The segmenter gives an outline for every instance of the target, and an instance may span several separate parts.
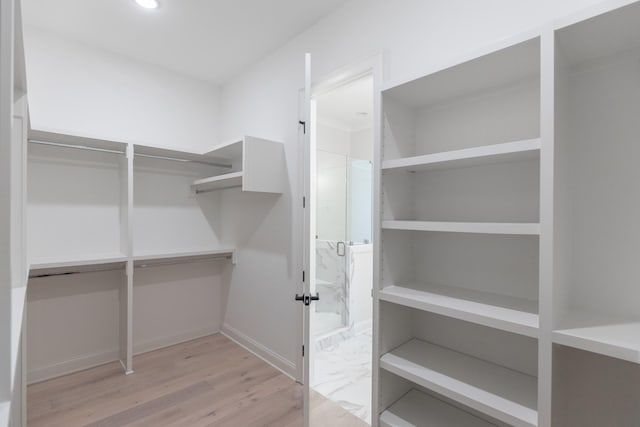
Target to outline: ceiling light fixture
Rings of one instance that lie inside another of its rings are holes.
[[[134,0],[136,4],[143,8],[148,9],[156,9],[160,6],[158,0]]]

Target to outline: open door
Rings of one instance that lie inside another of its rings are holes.
[[[375,97],[375,78],[378,74],[377,56],[338,70],[312,85],[311,78],[311,55],[305,54],[305,86],[300,99],[300,132],[303,194],[302,264],[302,294],[296,294],[296,300],[301,302],[303,313],[302,374],[304,402],[304,427],[335,426],[366,427],[372,423],[372,354],[373,315],[372,298],[373,273],[372,216]]]

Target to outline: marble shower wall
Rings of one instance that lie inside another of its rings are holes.
[[[346,249],[345,256],[340,256],[337,251],[338,241],[316,240],[316,289],[321,295],[320,301],[315,303],[316,312],[321,313],[334,313],[340,316],[342,322],[342,326],[347,326],[349,320],[348,303],[348,292],[346,274]]]

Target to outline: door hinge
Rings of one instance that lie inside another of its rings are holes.
[[[303,208],[306,208],[306,197],[303,196]]]
[[[303,344],[302,349],[302,357],[306,356],[305,355],[305,347]]]
[[[301,120],[300,119],[299,124],[303,126],[303,133],[306,134],[306,122]]]
[[[305,272],[303,269],[302,276],[302,281],[305,282],[305,276],[306,278],[305,273]]]

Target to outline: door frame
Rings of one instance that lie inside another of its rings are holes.
[[[312,274],[306,274],[313,271],[311,267],[311,223],[312,211],[315,207],[314,192],[311,187],[315,170],[311,162],[316,157],[311,155],[312,146],[311,141],[312,117],[311,110],[312,98],[369,75],[373,77],[373,134],[374,142],[373,177],[372,238],[374,243],[373,266],[373,314],[378,311],[378,286],[380,274],[379,264],[379,247],[380,231],[378,226],[381,216],[380,186],[381,134],[382,128],[381,117],[381,90],[383,81],[384,59],[382,52],[376,52],[327,74],[315,82],[311,77],[311,54],[305,54],[305,88],[301,95],[300,122],[304,122],[307,133],[301,131],[299,140],[301,145],[300,156],[301,166],[299,170],[298,182],[302,183],[298,201],[305,201],[299,205],[299,222],[302,226],[302,234],[298,245],[301,255],[301,269],[304,273],[305,279],[296,289],[308,294],[311,288]],[[305,356],[299,351],[297,361],[297,377],[303,385],[304,415],[304,426],[308,427],[310,411],[309,359],[310,351],[305,351]],[[298,341],[302,348],[308,348],[310,340],[309,333],[309,319],[311,306],[302,305],[297,315],[301,333]],[[377,391],[378,375],[378,362],[375,357],[372,364],[372,426],[377,427],[378,400]],[[373,315],[373,349],[378,347],[378,317]]]

